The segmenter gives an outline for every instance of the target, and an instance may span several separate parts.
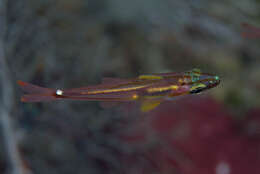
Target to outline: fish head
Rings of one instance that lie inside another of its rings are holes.
[[[210,89],[215,87],[220,84],[220,80],[219,76],[211,74],[206,73],[202,73],[199,69],[194,69],[185,73],[185,76],[189,77],[188,80],[189,78],[190,89],[190,93],[195,94],[195,93],[199,93],[208,89]]]

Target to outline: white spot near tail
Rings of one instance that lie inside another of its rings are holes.
[[[59,89],[56,91],[56,95],[60,95],[59,96],[63,95],[63,91]]]

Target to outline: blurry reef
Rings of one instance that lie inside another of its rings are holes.
[[[259,118],[260,110],[260,39],[246,39],[241,37],[241,22],[247,22],[260,27],[260,0],[215,0],[211,1],[203,0],[111,0],[107,1],[97,0],[23,0],[7,0],[5,44],[6,58],[14,91],[15,99],[11,114],[21,155],[25,166],[35,174],[84,174],[117,174],[173,173],[194,174],[227,174],[220,171],[227,170],[237,173],[259,173],[260,151],[260,122]],[[102,109],[97,102],[62,101],[50,103],[26,104],[19,102],[21,91],[15,83],[17,79],[53,88],[68,88],[100,83],[103,77],[119,77],[126,78],[148,73],[163,72],[185,71],[194,68],[199,68],[203,71],[219,75],[222,83],[216,88],[199,96],[195,96],[164,104],[150,114],[140,114],[137,105],[128,105],[110,109]],[[0,173],[6,172],[7,161],[1,142],[0,145]],[[256,163],[247,163],[250,159]],[[232,149],[232,145],[238,148]]]

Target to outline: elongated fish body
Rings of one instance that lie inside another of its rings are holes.
[[[150,104],[153,107],[143,107],[142,111],[147,111],[155,107],[164,100],[178,96],[182,95],[198,93],[216,86],[220,83],[219,77],[213,75],[202,73],[198,69],[194,69],[183,73],[168,73],[145,75],[140,75],[139,77],[130,79],[110,78],[104,78],[100,85],[96,85],[78,88],[66,89],[53,89],[41,87],[28,83],[20,81],[17,82],[23,90],[28,94],[22,96],[21,101],[24,102],[38,102],[51,101],[61,99],[83,100],[94,101],[109,101],[113,102],[136,101],[141,101],[147,104],[145,106]]]

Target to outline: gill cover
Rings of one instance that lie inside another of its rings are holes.
[[[202,83],[197,84],[193,85],[190,89],[190,93],[193,94],[195,94],[196,92],[196,94],[201,92],[206,89],[207,89],[207,86],[204,84]]]

